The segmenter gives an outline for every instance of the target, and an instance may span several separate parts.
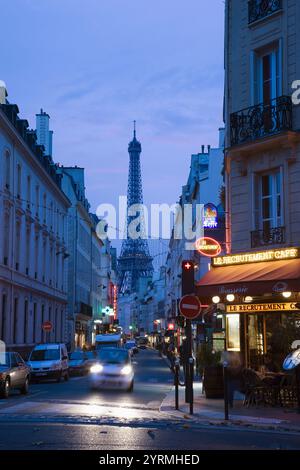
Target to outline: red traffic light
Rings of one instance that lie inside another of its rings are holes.
[[[169,323],[171,324],[168,324],[168,330],[172,330],[171,331],[175,329],[175,325],[173,323]]]

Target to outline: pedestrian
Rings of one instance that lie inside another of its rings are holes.
[[[169,360],[170,364],[170,368],[174,373],[175,371],[175,346],[173,342],[171,342],[168,348],[167,352],[167,356]]]
[[[227,376],[228,384],[227,382],[228,396],[228,400],[230,408],[233,408],[234,396],[235,392],[241,390],[242,368],[240,357],[238,353],[225,351],[223,354],[223,363],[225,360],[228,364],[227,369]]]

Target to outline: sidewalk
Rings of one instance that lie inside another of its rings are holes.
[[[239,396],[235,395],[234,405],[233,409],[229,409],[229,423],[224,420],[224,400],[220,399],[206,399],[202,392],[202,384],[195,381],[194,388],[194,412],[193,416],[189,416],[189,404],[185,404],[185,387],[179,387],[179,411],[175,411],[175,394],[174,387],[161,404],[160,411],[169,415],[170,417],[185,418],[194,422],[213,425],[235,425],[273,430],[300,432],[300,416],[295,409],[290,409],[286,410],[282,408],[260,407],[259,408],[253,407],[248,408],[243,406],[243,397],[240,393]]]

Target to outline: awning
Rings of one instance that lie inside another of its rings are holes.
[[[212,268],[197,284],[196,292],[199,297],[210,297],[218,295],[220,296],[230,294],[245,295],[261,295],[267,293],[280,293],[285,291],[300,292],[300,259],[293,259],[295,260],[274,261]]]

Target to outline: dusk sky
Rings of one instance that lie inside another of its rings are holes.
[[[21,117],[28,119],[31,126],[35,127],[35,114],[41,107],[50,114],[54,138],[53,159],[65,165],[76,165],[86,167],[86,181],[87,195],[94,211],[100,202],[116,203],[119,194],[126,194],[127,186],[128,158],[127,147],[132,135],[132,120],[137,119],[137,136],[143,145],[142,166],[145,203],[175,203],[188,176],[191,153],[199,152],[202,144],[218,145],[218,129],[222,124],[223,86],[223,26],[224,0],[84,0],[14,0],[3,2],[1,27],[2,38],[0,79],[6,81],[10,102],[18,103]]]

